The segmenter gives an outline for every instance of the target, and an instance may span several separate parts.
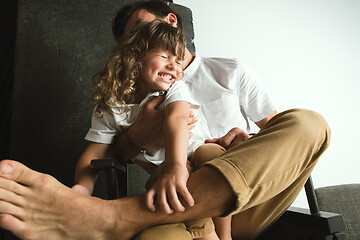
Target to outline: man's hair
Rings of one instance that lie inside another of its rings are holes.
[[[160,0],[149,0],[147,1],[141,1],[130,4],[123,7],[119,10],[117,12],[113,19],[112,24],[112,29],[113,35],[116,41],[117,41],[123,36],[127,22],[134,12],[140,9],[143,9],[159,18],[163,19],[165,17],[170,13],[174,13],[176,16],[179,24],[177,24],[181,31],[183,30],[183,26],[181,17],[174,10],[170,8],[168,1]]]

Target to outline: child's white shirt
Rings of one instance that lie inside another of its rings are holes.
[[[143,106],[155,97],[161,95],[165,94],[165,99],[159,106],[159,110],[164,111],[167,105],[176,101],[186,101],[190,103],[191,111],[196,112],[199,106],[195,100],[190,95],[187,87],[183,81],[176,81],[167,92],[159,91],[149,93],[140,104],[127,104],[127,108],[126,111],[122,112],[117,108],[112,108],[111,111],[104,111],[103,115],[100,119],[94,109],[91,126],[85,138],[87,140],[93,142],[107,144],[112,144],[116,136],[120,134],[133,124],[134,124]],[[165,149],[146,149],[133,158],[132,160],[148,161],[157,165],[161,164],[165,159]],[[199,143],[194,141],[195,139],[189,141],[188,156],[190,156],[195,149],[197,147],[203,143],[203,139],[201,143]]]

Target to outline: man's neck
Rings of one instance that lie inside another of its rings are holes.
[[[186,47],[185,50],[185,56],[183,62],[183,70],[184,70],[191,64],[195,57],[195,56],[191,54],[189,50]]]

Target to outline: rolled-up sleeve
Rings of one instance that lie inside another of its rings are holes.
[[[102,117],[96,116],[99,114],[96,114],[95,109],[92,117],[91,126],[91,127],[85,137],[85,139],[89,141],[98,143],[109,144],[113,143],[113,141],[115,137],[119,133],[117,129],[116,122],[114,118],[113,113],[106,111],[105,110]]]
[[[238,88],[238,93],[240,105],[244,110],[246,114],[253,122],[257,122],[268,116],[270,114],[276,109],[275,105],[270,95],[264,86],[262,81],[256,73],[246,65],[242,64],[239,69],[241,69],[238,74],[239,74]]]

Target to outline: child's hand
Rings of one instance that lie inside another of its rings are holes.
[[[89,190],[85,187],[83,185],[77,184],[73,186],[72,189],[73,190],[81,194],[90,196],[91,195]]]
[[[147,207],[151,212],[156,210],[154,202],[155,202],[155,198],[159,205],[161,210],[167,214],[171,214],[175,211],[181,212],[185,211],[185,207],[182,204],[179,199],[178,194],[182,197],[189,206],[193,206],[194,202],[193,198],[186,186],[189,175],[189,173],[185,165],[184,166],[180,165],[167,164],[164,162],[163,164],[159,165],[155,173],[157,179],[155,183],[149,190],[145,196],[145,203]]]

